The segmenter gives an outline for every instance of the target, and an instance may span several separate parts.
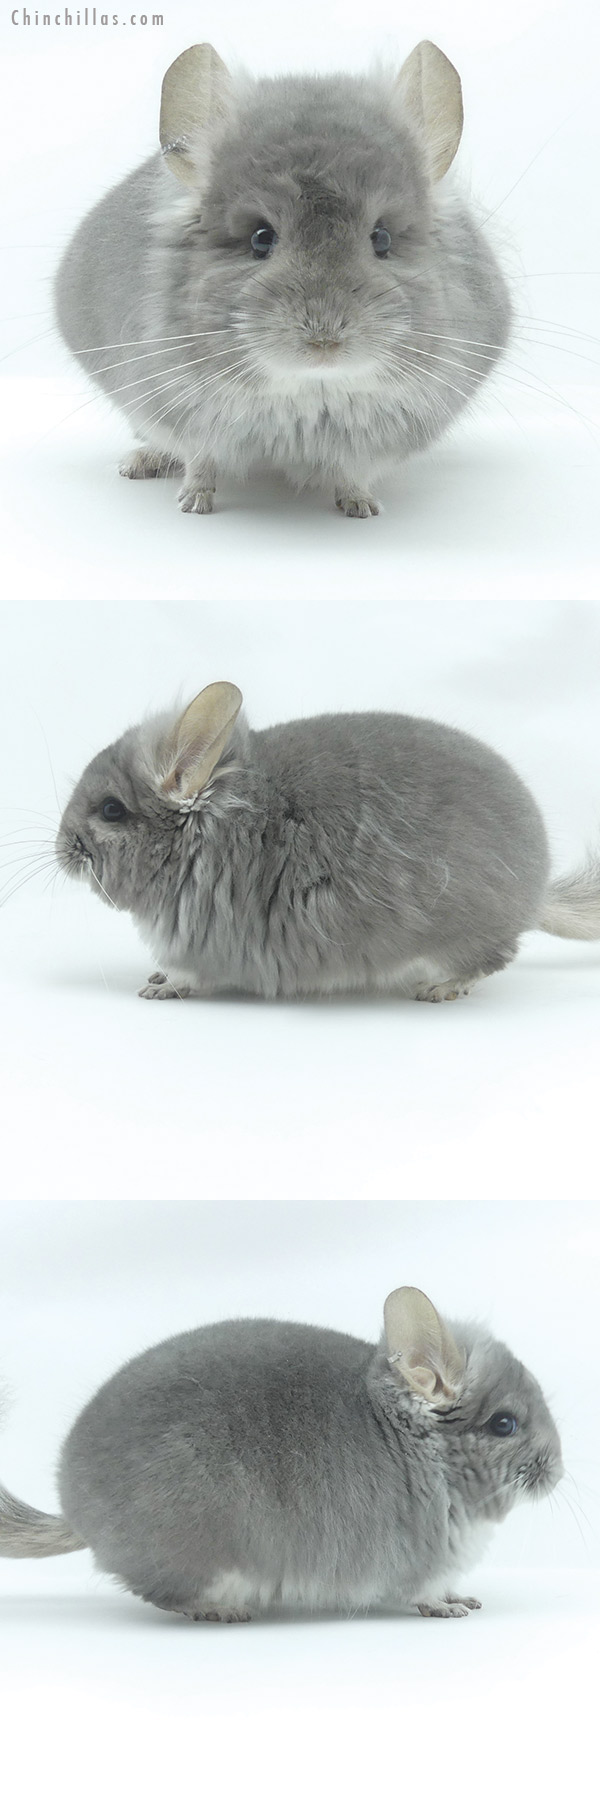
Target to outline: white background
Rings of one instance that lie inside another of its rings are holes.
[[[5,903],[0,914],[3,950],[4,1163],[9,1194],[16,1198],[399,1199],[557,1199],[597,1194],[597,1095],[600,947],[528,933],[516,963],[480,985],[466,1001],[437,1006],[384,998],[287,1004],[228,998],[149,1005],[136,992],[151,969],[131,919],[110,910],[87,888],[53,875],[52,861],[9,898],[12,883],[39,867],[28,858],[51,850],[60,804],[91,756],[143,713],[222,677],[240,684],[253,725],[334,708],[394,708],[434,716],[484,737],[511,760],[534,791],[547,821],[556,872],[572,867],[600,834],[600,615],[585,602],[515,599],[503,582],[461,602],[443,595],[393,607],[378,590],[376,563],[369,601],[304,596],[278,615],[255,575],[242,602],[179,605],[23,606],[5,611],[0,812]]]
[[[220,1316],[259,1314],[315,1321],[377,1339],[385,1293],[402,1281],[421,1283],[449,1314],[483,1318],[539,1376],[560,1427],[568,1477],[550,1501],[518,1509],[498,1531],[488,1559],[466,1585],[483,1600],[484,1610],[463,1621],[422,1621],[415,1617],[261,1621],[236,1630],[195,1627],[144,1606],[95,1573],[88,1552],[46,1562],[0,1563],[0,1652],[5,1742],[19,1741],[26,1768],[39,1767],[45,1793],[59,1776],[75,1794],[86,1757],[86,1792],[98,1792],[113,1742],[132,1769],[133,1791],[161,1792],[169,1742],[171,1781],[185,1749],[194,1766],[200,1731],[203,1778],[217,1761],[221,1792],[238,1791],[237,1767],[249,1760],[245,1785],[280,1794],[283,1772],[274,1748],[290,1758],[287,1789],[316,1758],[321,1781],[337,1744],[336,1775],[352,1793],[364,1790],[363,1755],[370,1744],[369,1772],[397,1765],[399,1736],[406,1772],[418,1771],[421,1792],[433,1793],[437,1774],[422,1750],[434,1697],[439,1738],[468,1729],[471,1756],[480,1764],[495,1730],[509,1733],[511,1758],[523,1772],[534,1749],[537,1779],[561,1780],[569,1741],[571,1777],[588,1738],[598,1641],[598,1455],[596,1439],[596,1322],[600,1237],[595,1207],[575,1202],[569,1210],[561,1206],[195,1206],[5,1207],[0,1227],[0,1362],[7,1399],[0,1459],[2,1478],[33,1505],[56,1505],[52,1470],[61,1437],[95,1387],[128,1357],[159,1338]],[[444,1783],[449,1793],[472,1791],[457,1748]],[[497,1757],[486,1779],[486,1793],[500,1792]],[[130,1791],[122,1768],[114,1792]]]
[[[560,583],[577,598],[597,592],[596,570],[600,419],[598,312],[600,291],[597,74],[600,28],[595,0],[560,5],[518,0],[490,9],[465,0],[425,5],[378,0],[366,10],[339,0],[309,0],[298,9],[258,3],[197,6],[178,1],[164,6],[164,29],[12,27],[7,9],[0,30],[6,61],[2,131],[5,139],[4,266],[3,446],[0,485],[2,560],[12,597],[31,599],[195,599],[240,593],[256,560],[277,604],[299,557],[305,559],[304,587],[343,590],[349,581],[364,591],[373,577],[373,557],[397,604],[450,580],[453,594],[498,574],[527,591]],[[329,495],[294,498],[281,481],[254,480],[246,490],[225,487],[213,519],[179,518],[173,482],[130,485],[119,478],[116,463],[131,443],[129,425],[84,381],[51,325],[51,283],[58,260],[83,212],[106,188],[156,147],[160,85],[166,65],[200,33],[212,38],[222,57],[255,70],[365,68],[379,55],[398,66],[417,40],[429,33],[454,58],[464,78],[466,125],[455,173],[484,219],[513,286],[518,322],[510,354],[471,414],[430,457],[418,459],[383,486],[386,515],[374,525],[339,519]]]
[[[55,829],[57,809],[45,737],[61,801],[89,755],[146,709],[222,675],[242,683],[254,724],[332,707],[388,706],[429,713],[477,732],[512,758],[543,804],[559,867],[574,861],[600,825],[598,550],[598,14],[595,0],[430,4],[304,0],[302,7],[170,3],[162,32],[16,29],[2,12],[4,167],[0,560],[7,603],[2,615],[1,837]],[[136,1606],[89,1573],[86,1557],[2,1568],[3,1766],[23,1794],[172,1793],[174,1788],[356,1794],[406,1786],[423,1794],[565,1793],[590,1782],[597,1707],[596,1407],[598,948],[529,937],[518,963],[462,1006],[146,1007],[134,995],[146,966],[132,927],[72,887],[47,896],[40,880],[2,911],[4,1112],[0,1371],[13,1399],[3,1435],[3,1476],[35,1503],[52,1503],[51,1465],[62,1432],[95,1383],[142,1343],[222,1311],[273,1310],[375,1334],[386,1289],[401,1280],[422,1282],[441,1305],[481,1314],[531,1364],[554,1401],[585,1513],[583,1540],[564,1500],[509,1520],[479,1581],[486,1611],[465,1621],[339,1621],[208,1635]],[[362,67],[378,52],[398,61],[426,34],[441,44],[463,74],[467,121],[457,169],[513,280],[520,330],[501,375],[450,439],[387,484],[385,516],[367,526],[337,518],[327,497],[295,497],[268,479],[224,492],[214,519],[181,519],[171,484],[126,485],[115,473],[128,427],[84,385],[50,328],[52,271],[84,208],[155,146],[160,82],[168,61],[201,36],[254,69]],[[334,1198],[335,1209],[283,1208],[269,1227],[253,1206],[191,1226],[179,1198],[299,1199]],[[406,1206],[347,1210],[341,1202],[386,1197]],[[125,1199],[166,1204],[127,1212]]]

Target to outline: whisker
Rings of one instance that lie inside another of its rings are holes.
[[[91,862],[87,863],[87,871],[92,877],[111,906],[117,911],[116,904],[103,885],[92,866]],[[179,998],[182,998],[181,994],[165,970],[157,964],[157,968],[167,981]],[[85,866],[82,866],[81,873],[83,878],[85,871]]]
[[[190,411],[201,396],[216,382],[223,381],[223,386],[227,385],[225,378],[230,374],[241,372],[245,366],[242,359],[228,368],[219,370],[211,377],[206,378],[202,383],[188,388],[187,393],[173,395],[156,411],[143,421],[147,429],[158,424],[169,410],[170,406],[176,402],[189,405]],[[162,387],[150,391],[135,402],[132,411],[138,408],[157,394],[173,388],[178,384],[174,381],[167,383]]]
[[[563,1491],[559,1492],[556,1496],[557,1501],[562,1500],[565,1504],[570,1512],[586,1550],[589,1550],[589,1544],[573,1506],[569,1496]]]
[[[21,889],[37,875],[43,873],[43,865],[29,870],[18,879],[10,879],[0,890],[0,906],[7,905]]]
[[[177,376],[187,369],[201,365],[207,362],[212,362],[215,356],[224,356],[232,354],[232,346],[229,345],[224,349],[174,365],[162,370],[154,372],[159,376],[173,374]],[[148,382],[151,372],[146,372],[141,377],[107,390],[108,394],[111,399],[117,395],[130,389]],[[108,365],[107,368],[116,368],[122,365],[118,364]],[[160,391],[151,385],[148,392]],[[106,371],[95,371],[96,374]]]
[[[49,326],[45,331],[36,334],[0,356],[0,362],[7,360],[12,356],[18,354],[23,350],[41,341],[49,336],[54,334],[54,326]]]
[[[98,354],[115,349],[136,348],[141,344],[183,343],[184,347],[187,342],[213,335],[220,335],[230,330],[231,326],[221,328],[213,328],[203,331],[192,331],[176,334],[166,334],[161,337],[147,337],[143,336],[132,340],[119,340],[115,342],[84,347],[70,352],[76,356],[80,356],[88,354]]]
[[[568,124],[575,114],[578,108],[572,108],[568,114],[557,124],[535,153],[525,168],[498,204],[479,222],[483,228],[497,213],[512,195],[547,147],[561,130]]]
[[[49,765],[52,783],[59,816],[61,816],[62,809],[58,794],[54,771],[48,742],[45,731],[39,716],[32,707],[31,710],[37,724],[43,740]]]
[[[600,361],[586,352],[576,351],[569,346],[547,340],[539,340],[533,334],[525,338],[522,333],[517,339],[517,348],[520,342],[525,346],[533,344],[542,349],[551,349],[560,354],[567,355],[582,360],[595,367],[600,367]],[[497,358],[486,354],[486,349],[496,349],[501,350],[502,346],[478,346],[476,340],[457,338],[447,339],[456,347],[478,350],[481,360],[496,362]],[[411,326],[409,336],[427,336],[444,341],[444,334],[420,332]],[[403,336],[401,328],[392,328],[392,336]],[[502,354],[508,360],[508,347]],[[573,337],[581,334],[573,333]],[[590,338],[593,343],[597,340]]]
[[[525,390],[538,394],[543,398],[550,398],[575,415],[588,431],[597,446],[596,428],[596,422],[583,413],[542,377],[536,377],[530,382],[509,373],[510,368],[522,371],[524,366],[511,357],[505,357],[504,363],[498,370],[498,376]],[[451,361],[440,356],[433,352],[423,351],[414,345],[406,344],[406,349],[414,354],[441,362],[448,361],[449,366],[454,366],[465,373],[476,372],[471,366],[462,362],[453,365]],[[525,368],[525,373],[529,375],[534,372]],[[457,386],[454,391],[463,392]],[[472,394],[463,397],[470,398]]]
[[[54,820],[51,816],[36,809],[21,806],[11,805],[4,806],[3,810],[10,811],[10,810],[29,814],[34,817],[40,818],[44,823],[54,827]]]

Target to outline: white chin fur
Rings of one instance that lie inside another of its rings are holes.
[[[372,358],[343,357],[338,359],[332,357],[330,361],[321,360],[311,363],[308,359],[289,364],[282,362],[261,365],[260,373],[270,390],[297,398],[307,391],[313,392],[316,386],[321,385],[325,388],[351,391],[370,390],[377,379],[377,366]]]

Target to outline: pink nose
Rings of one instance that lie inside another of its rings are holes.
[[[319,350],[323,350],[332,351],[337,350],[340,346],[340,340],[334,339],[329,339],[313,337],[309,341],[310,347]]]

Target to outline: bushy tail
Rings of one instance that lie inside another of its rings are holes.
[[[72,1552],[86,1547],[62,1518],[41,1512],[23,1503],[0,1486],[0,1556],[11,1558],[40,1558]]]
[[[600,939],[600,856],[593,854],[579,870],[552,883],[546,895],[539,927],[550,934],[571,939]]]

